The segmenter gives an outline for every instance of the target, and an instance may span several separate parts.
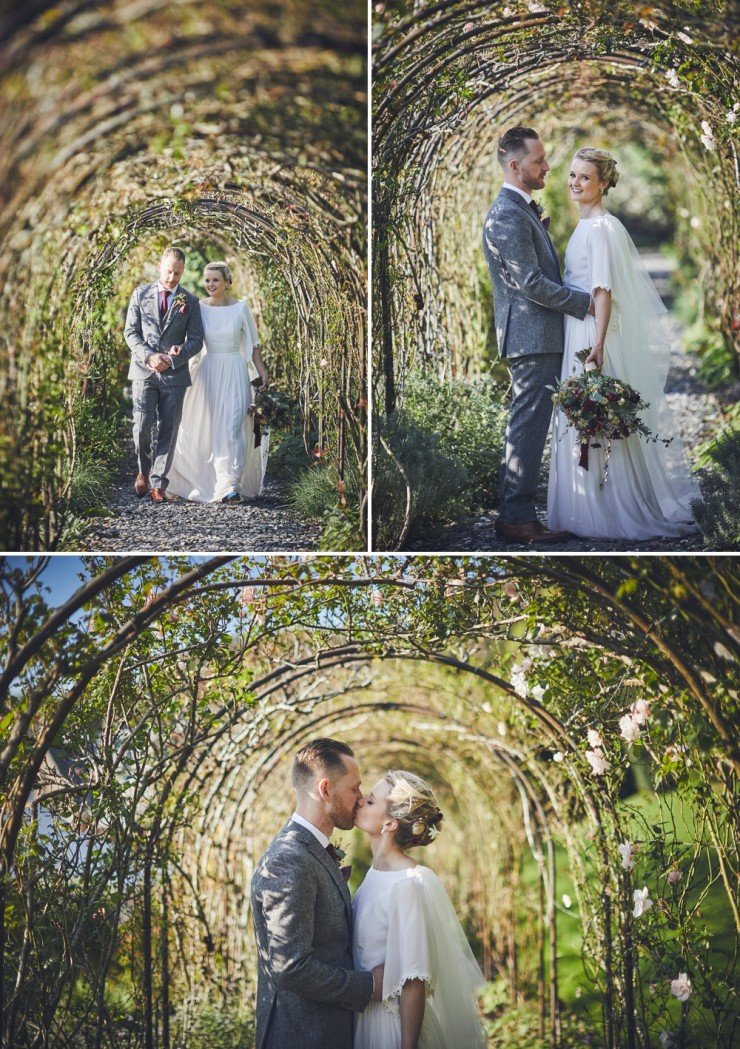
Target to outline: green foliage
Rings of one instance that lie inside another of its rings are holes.
[[[358,472],[348,465],[344,481],[340,479],[335,464],[323,465],[316,464],[296,475],[289,487],[289,499],[291,507],[299,516],[322,521],[323,529],[320,544],[324,550],[349,551],[363,548],[366,544],[362,536],[359,512],[360,480]]]
[[[691,505],[696,519],[702,531],[707,548],[714,550],[731,550],[740,548],[740,429],[735,425],[720,434],[707,453],[711,464],[702,485],[703,501],[696,501]]]
[[[206,1000],[200,1002],[192,1013],[185,1009],[176,1010],[172,1023],[172,1034],[175,1044],[198,1046],[198,1049],[241,1049],[254,1043],[255,1027],[253,1016],[245,1014],[245,1007],[240,1007],[215,1004]]]
[[[684,338],[685,349],[700,358],[700,376],[709,387],[723,386],[732,379],[735,368],[734,354],[728,347],[722,334],[716,327],[709,326],[704,319],[697,317],[694,323],[686,332]]]
[[[444,383],[429,377],[418,377],[407,384],[403,406],[384,427],[383,436],[408,476],[412,492],[411,531],[439,524],[465,512],[494,505],[497,495],[498,478],[508,411],[503,387],[488,378],[466,383]],[[378,443],[375,452],[374,505],[378,504],[376,511],[376,543],[383,549],[393,549],[403,524],[407,500],[406,484],[398,467]]]
[[[522,996],[522,1001],[517,1005],[512,1004],[508,987],[504,979],[498,978],[488,983],[481,993],[480,998],[488,1039],[488,1049],[548,1049],[552,1045],[548,1034],[541,1038],[539,1034],[539,1018],[533,996]],[[557,1043],[563,1049],[576,1049],[589,1044],[585,1037],[590,1029],[583,1020],[567,1013],[561,1017],[561,1037]],[[549,1017],[545,1017],[545,1031],[548,1031]]]
[[[302,433],[295,430],[283,431],[270,431],[269,475],[278,476],[287,480],[291,480],[311,467],[312,462],[305,448]]]
[[[466,470],[445,452],[441,436],[404,418],[403,412],[396,412],[383,424],[382,435],[393,453],[390,457],[378,440],[373,461],[373,548],[395,550],[406,524],[408,534],[421,527],[437,524],[456,515],[464,506],[463,494],[468,483]]]
[[[446,454],[454,460],[468,475],[467,493],[471,507],[491,507],[497,495],[498,478],[508,413],[506,388],[488,379],[481,379],[472,382],[440,383],[427,378],[419,378],[409,383],[406,389],[403,411],[405,415],[419,427],[425,427],[437,434]]]

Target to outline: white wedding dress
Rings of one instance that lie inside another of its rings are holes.
[[[235,487],[243,498],[254,497],[261,494],[267,458],[267,435],[263,433],[260,446],[255,447],[254,419],[247,414],[252,399],[251,374],[257,375],[252,362],[253,348],[259,344],[256,328],[250,309],[244,301],[227,306],[215,307],[201,303],[204,337],[204,345],[198,361],[191,367],[192,384],[186,392],[173,460],[169,475],[168,493],[199,502],[218,502]]]
[[[696,531],[690,503],[701,495],[686,466],[682,444],[664,393],[670,353],[670,339],[663,322],[665,309],[623,224],[608,212],[580,221],[567,246],[564,284],[592,293],[599,287],[612,291],[612,310],[605,340],[603,373],[629,383],[651,406],[640,414],[649,428],[662,439],[672,440],[668,446],[637,435],[612,441],[607,480],[603,483],[607,440],[600,440],[601,448],[590,447],[588,470],[579,467],[580,437],[558,408],[554,416],[548,494],[547,524],[553,530],[567,530],[579,536],[644,540],[657,536],[674,537]],[[562,380],[583,369],[574,355],[595,342],[595,319],[589,315],[582,321],[566,315]]]
[[[418,1049],[486,1049],[486,1036],[479,1018],[474,991],[485,983],[442,882],[432,870],[423,865],[412,869],[392,871],[369,870],[353,901],[353,949],[355,970],[370,971],[379,964],[384,964],[383,1001],[372,1000],[356,1021],[354,1049],[400,1049],[401,1035],[399,1008],[401,989],[406,981],[419,978],[426,982],[426,1002]]]

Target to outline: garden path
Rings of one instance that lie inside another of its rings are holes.
[[[176,498],[164,504],[153,504],[149,498],[138,499],[133,490],[136,464],[132,445],[106,498],[107,514],[96,520],[77,542],[78,548],[88,551],[172,551],[185,552],[212,551],[256,552],[311,551],[318,548],[321,530],[316,524],[300,520],[288,505],[286,484],[268,475],[263,493],[258,499],[234,505],[196,503]]]

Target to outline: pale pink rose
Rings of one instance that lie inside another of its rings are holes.
[[[610,766],[608,760],[599,751],[591,750],[585,751],[585,756],[590,765],[594,775],[602,775]]]
[[[634,845],[630,842],[625,842],[618,845],[618,850],[622,858],[622,868],[625,870],[632,870],[634,866]]]
[[[653,902],[649,898],[649,891],[646,886],[641,890],[634,890],[633,895],[634,904],[633,917],[640,917],[645,913],[653,906]]]
[[[714,645],[714,651],[717,656],[729,662],[735,662],[735,657],[731,651],[722,643],[718,641]]]
[[[671,869],[666,876],[668,882],[672,885],[676,885],[680,881],[682,876],[682,872],[678,869]]]
[[[514,580],[507,580],[503,587],[503,592],[510,600],[514,601],[518,600],[520,596],[517,584]]]
[[[632,704],[630,711],[632,718],[639,724],[643,724],[648,720],[650,713],[650,702],[641,699]]]
[[[374,589],[371,594],[371,601],[374,606],[380,608],[383,604],[383,596],[382,592],[378,589]]]
[[[553,754],[553,761],[557,763],[562,763],[564,759],[564,754],[558,751]]]
[[[464,26],[463,28],[463,32],[467,33],[471,31],[475,28],[475,23],[473,22],[467,22]]]
[[[622,716],[619,722],[620,731],[623,738],[630,744],[640,737],[640,728],[638,722],[629,714]]]
[[[670,991],[678,1000],[684,1002],[688,1000],[692,992],[691,982],[686,973],[679,973],[678,977],[670,982]]]
[[[525,699],[529,697],[529,686],[526,677],[525,670],[531,668],[531,660],[525,660],[520,664],[516,664],[512,666],[511,671],[510,682],[517,695]]]
[[[587,733],[587,738],[589,745],[593,748],[599,748],[603,746],[603,742],[599,732],[593,729],[589,729]]]

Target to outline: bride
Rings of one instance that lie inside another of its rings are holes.
[[[250,365],[256,370],[263,390],[268,382],[259,349],[257,331],[247,303],[228,296],[233,277],[229,267],[223,260],[206,264],[203,278],[209,296],[201,301],[204,335],[204,348],[197,366],[191,368],[192,384],[186,392],[167,492],[193,501],[233,503],[261,494],[264,474],[263,448],[255,444],[254,419],[250,412],[251,399]]]
[[[369,971],[384,964],[382,1001],[373,1000],[357,1018],[353,1049],[485,1049],[486,1041],[474,997],[474,990],[485,983],[441,880],[429,867],[418,865],[404,850],[429,844],[437,835],[442,817],[430,786],[421,778],[405,771],[388,772],[361,802],[355,817],[355,825],[369,836],[374,861],[353,900],[353,948],[355,969]]]
[[[636,249],[622,223],[603,208],[603,199],[618,180],[615,160],[604,150],[587,147],[576,152],[569,176],[569,192],[580,208],[580,219],[566,250],[565,284],[592,293],[596,315],[579,320],[566,314],[562,380],[583,367],[574,357],[582,348],[592,348],[587,361],[602,367],[604,373],[631,384],[650,406],[641,416],[660,441],[648,441],[638,434],[612,442],[607,480],[603,484],[606,447],[591,448],[588,471],[579,466],[580,438],[560,411],[555,411],[548,493],[548,527],[582,536],[642,540],[660,536],[680,536],[695,531],[690,505],[700,492],[692,481],[683,456],[682,447],[664,392],[671,343],[662,323],[666,310],[641,264]]]

